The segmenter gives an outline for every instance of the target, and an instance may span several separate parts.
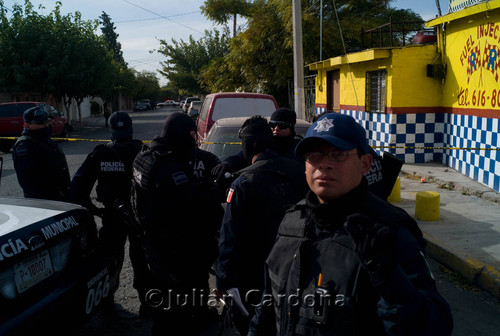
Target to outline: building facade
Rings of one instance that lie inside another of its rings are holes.
[[[370,143],[380,153],[385,151],[395,154],[409,163],[440,162],[493,189],[500,193],[500,142],[498,138],[500,111],[500,0],[469,2],[450,0],[450,13],[427,22],[426,26],[436,32],[435,42],[415,44],[403,47],[376,48],[333,58],[308,65],[309,69],[317,71],[316,90],[316,112],[333,111],[351,115],[367,129]]]

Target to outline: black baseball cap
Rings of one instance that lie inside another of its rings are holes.
[[[23,115],[23,119],[25,123],[30,124],[37,124],[42,125],[48,122],[49,116],[48,112],[45,110],[37,106],[28,109],[24,111]]]
[[[128,113],[123,111],[115,111],[109,118],[109,122],[111,131],[113,138],[117,139],[120,138],[131,137],[133,133],[132,120]]]

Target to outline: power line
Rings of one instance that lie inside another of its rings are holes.
[[[156,17],[152,18],[148,18],[131,20],[115,21],[115,23],[126,23],[142,21],[156,20],[163,19],[163,17]],[[166,16],[169,17],[175,17],[187,15],[193,14],[200,13],[200,11],[192,11],[194,12],[184,13],[174,15]]]
[[[204,33],[196,29],[183,24],[176,21],[168,17],[157,13],[143,7],[135,4],[127,0],[121,0],[133,6],[137,7],[141,9],[157,16],[160,17],[184,27],[197,32],[201,34],[205,34]]]

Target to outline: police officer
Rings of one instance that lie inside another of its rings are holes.
[[[275,241],[278,226],[288,205],[292,205],[304,197],[307,189],[302,166],[297,161],[278,155],[273,149],[273,135],[266,119],[260,116],[255,116],[246,120],[240,131],[243,152],[246,160],[253,162],[250,166],[237,172],[238,178],[231,184],[227,200],[227,205],[221,228],[219,245],[220,253],[216,269],[217,283],[217,290],[222,293],[226,292],[233,293],[236,288],[250,316],[246,317],[239,310],[233,309],[236,326],[242,335],[246,334],[250,320],[254,312],[252,305],[259,304],[264,284],[264,262]]]
[[[263,300],[251,325],[249,335],[263,335],[270,324],[275,324],[279,335],[451,335],[453,323],[449,306],[439,294],[423,254],[424,243],[421,232],[413,219],[404,211],[375,196],[367,190],[367,182],[363,176],[370,168],[372,160],[368,147],[365,130],[352,117],[337,113],[323,115],[312,125],[296,149],[296,154],[306,158],[306,178],[310,189],[305,198],[286,214],[280,226],[277,240],[266,262],[266,289],[267,303]],[[268,303],[274,299],[274,308]]]
[[[296,118],[296,114],[293,110],[285,108],[281,108],[272,113],[269,123],[273,136],[273,150],[278,154],[292,159],[296,159],[294,152],[295,147],[300,140],[300,138],[296,136],[295,130]],[[299,163],[303,163],[303,159],[299,159]]]
[[[70,176],[66,159],[64,153],[56,143],[51,138],[51,129],[49,123],[49,116],[47,111],[39,107],[34,107],[26,110],[23,114],[24,124],[24,129],[21,136],[14,145],[12,154],[18,181],[24,193],[24,197],[63,201],[68,201],[70,182]]]
[[[87,157],[75,174],[71,182],[71,198],[73,202],[84,206],[91,210],[94,214],[102,217],[102,227],[99,233],[105,247],[117,255],[119,261],[118,268],[121,269],[124,257],[124,246],[129,231],[117,208],[118,205],[130,203],[130,194],[132,183],[132,168],[133,162],[143,145],[142,141],[133,139],[133,127],[132,120],[127,112],[116,111],[109,118],[111,141],[97,146]],[[134,242],[134,237],[130,238],[130,255],[133,265],[135,260],[135,252],[138,247]],[[99,209],[92,201],[90,195],[96,182],[97,201],[103,206]]]
[[[166,118],[161,136],[155,137],[148,148],[139,153],[134,163],[134,182],[133,205],[136,216],[144,233],[145,240],[148,246],[146,259],[148,264],[138,276],[145,293],[145,303],[158,308],[153,313],[153,334],[175,333],[179,330],[183,330],[183,335],[196,335],[204,327],[208,316],[207,299],[209,294],[208,283],[209,271],[217,256],[218,251],[215,233],[219,227],[223,212],[219,197],[213,186],[196,176],[192,163],[193,153],[196,149],[196,126],[192,118],[182,113],[172,113]]]
[[[296,114],[293,110],[285,108],[280,108],[273,112],[270,118],[269,125],[272,131],[272,148],[278,155],[287,157],[291,159],[296,159],[303,165],[303,158],[295,158],[294,151],[295,147],[300,139],[296,135],[295,130],[296,118]],[[215,166],[212,173],[221,189],[225,189],[233,181],[225,177],[227,173],[231,174],[240,170],[250,165],[252,163],[246,159],[242,151],[227,158],[221,163]]]

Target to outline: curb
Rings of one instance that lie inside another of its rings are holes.
[[[426,253],[434,259],[445,265],[454,271],[458,272],[467,279],[490,293],[500,302],[500,271],[493,267],[471,258],[464,258],[454,251],[448,248],[443,244],[431,236],[424,232],[424,237],[428,244],[426,248]]]
[[[430,183],[434,183],[439,185],[446,189],[459,191],[464,194],[474,196],[496,203],[500,203],[500,193],[497,192],[485,186],[486,190],[478,190],[472,187],[470,187],[459,182],[452,182],[441,179],[431,174],[427,174],[417,173],[418,176],[426,179]],[[401,170],[401,174],[412,175],[408,168],[406,168],[403,166]],[[444,167],[447,169],[454,169],[449,167]],[[479,183],[479,182],[471,180],[472,182]]]

